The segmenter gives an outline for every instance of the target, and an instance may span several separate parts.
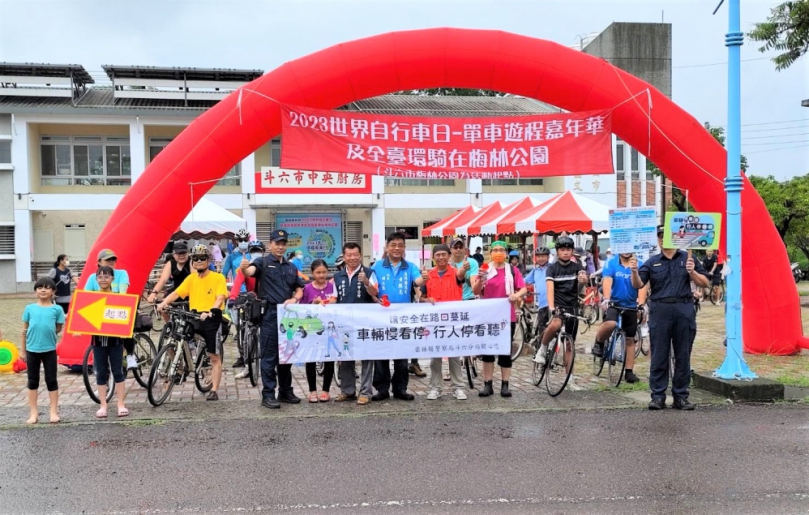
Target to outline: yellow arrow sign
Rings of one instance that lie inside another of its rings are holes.
[[[84,307],[78,311],[78,314],[88,321],[94,327],[99,331],[103,324],[117,324],[126,325],[130,324],[131,310],[128,306],[106,306],[107,298],[105,297],[97,301]]]

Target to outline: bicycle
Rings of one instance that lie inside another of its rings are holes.
[[[560,329],[555,338],[549,345],[545,353],[545,365],[540,364],[534,359],[532,371],[532,382],[535,386],[539,386],[544,378],[547,392],[553,397],[557,396],[563,391],[570,379],[575,361],[575,342],[570,334],[566,330],[565,319],[576,319],[583,322],[589,327],[590,321],[586,318],[561,311],[560,315],[563,319]],[[541,346],[536,352],[541,352]]]
[[[144,377],[148,378],[148,373],[152,366],[156,352],[155,347],[150,337],[145,333],[136,333],[132,336],[135,341],[135,353],[139,367],[133,369],[133,375],[140,386],[147,389],[148,384]],[[83,379],[85,387],[91,399],[96,403],[100,404],[95,377],[95,369],[92,358],[92,352],[93,346],[89,345],[86,350],[83,357],[82,366]],[[113,398],[115,391],[115,381],[111,378],[108,382],[106,401],[108,402]],[[126,358],[127,354],[124,350],[123,366],[125,379],[129,371],[126,366]]]
[[[260,384],[260,370],[261,354],[259,334],[261,322],[267,305],[266,301],[258,298],[252,293],[240,295],[237,299],[236,304],[239,320],[237,335],[238,339],[237,343],[240,347],[250,383],[254,387]]]
[[[476,378],[478,374],[477,371],[477,366],[478,356],[467,356],[463,358],[464,367],[466,372],[468,382],[470,389],[474,389],[474,378]]]
[[[645,356],[648,356],[650,351],[649,342],[649,338],[644,333],[644,326],[648,331],[648,327],[645,325],[648,314],[647,313],[648,307],[644,305],[638,307],[638,326],[636,335],[635,358],[638,358],[641,353]]]
[[[617,388],[623,378],[625,367],[626,335],[622,327],[622,320],[624,312],[630,312],[637,313],[637,309],[623,308],[611,303],[609,306],[618,310],[618,315],[616,325],[606,343],[603,351],[602,356],[593,356],[593,371],[594,375],[599,376],[603,370],[604,362],[608,362],[608,379],[610,385]]]
[[[518,318],[511,346],[511,356],[512,362],[523,354],[523,350],[526,345],[530,348],[530,354],[534,356],[537,348],[535,343],[540,337],[547,325],[547,320],[539,320],[546,317],[540,317],[540,309],[534,304],[524,303],[519,309]]]
[[[155,359],[150,372],[147,390],[147,397],[150,403],[156,407],[162,405],[169,397],[175,385],[184,381],[191,371],[189,364],[194,363],[193,371],[196,387],[202,393],[206,393],[212,389],[212,366],[206,350],[206,345],[204,340],[194,334],[193,320],[200,320],[200,315],[194,312],[173,308],[164,309],[170,316],[171,334],[158,353]]]
[[[588,324],[587,329],[599,319],[602,315],[600,306],[601,302],[600,282],[599,275],[595,277],[591,277],[589,285],[585,287],[585,295],[580,300],[580,308],[581,316],[588,319]],[[583,335],[586,331],[586,328],[582,333]]]

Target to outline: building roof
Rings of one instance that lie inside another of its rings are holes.
[[[113,88],[109,86],[88,88],[74,103],[71,98],[45,97],[0,96],[0,113],[31,114],[63,114],[74,115],[82,113],[116,115],[198,116],[218,102],[213,100],[188,100],[186,106],[183,100],[151,98],[114,98]],[[382,114],[424,116],[499,116],[541,114],[560,112],[558,108],[532,99],[513,96],[496,97],[470,96],[385,95],[353,102],[341,108],[346,110]]]
[[[102,65],[102,68],[110,79],[121,78],[131,78],[165,80],[211,81],[234,82],[249,82],[263,75],[264,71],[257,69],[250,70],[242,69],[194,68],[164,67],[107,65]]]
[[[346,110],[379,114],[408,115],[415,116],[455,116],[460,117],[524,115],[558,113],[560,109],[533,99],[513,96],[494,97],[482,96],[432,96],[391,94],[353,102],[342,108]]]
[[[0,64],[0,75],[5,76],[30,77],[59,77],[72,78],[75,83],[82,84],[93,84],[94,80],[82,65],[72,64],[53,64],[31,63],[8,63],[4,62]]]

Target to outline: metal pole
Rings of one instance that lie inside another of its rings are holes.
[[[741,222],[741,192],[743,188],[743,182],[740,171],[740,79],[740,47],[743,43],[743,34],[740,30],[740,0],[729,0],[729,28],[724,41],[728,49],[728,111],[727,134],[727,175],[725,183],[727,198],[726,224],[727,230],[727,248],[726,265],[731,272],[727,276],[727,295],[725,311],[727,345],[725,362],[714,372],[715,376],[724,379],[752,380],[757,377],[749,368],[743,357],[742,310],[741,296],[742,280],[741,241],[742,237]]]

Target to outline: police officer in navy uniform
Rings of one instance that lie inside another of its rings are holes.
[[[246,258],[242,260],[240,267],[245,277],[256,277],[260,297],[268,302],[262,323],[260,334],[260,342],[262,354],[261,364],[262,390],[262,406],[271,409],[280,409],[280,402],[299,403],[301,399],[293,394],[291,364],[279,364],[279,325],[276,306],[296,303],[301,299],[304,284],[295,265],[285,259],[288,234],[285,230],[274,230],[270,236],[269,252],[262,258],[250,263]],[[276,379],[276,368],[278,381],[278,399],[275,395]]]
[[[702,265],[683,250],[663,248],[663,225],[657,228],[658,243],[661,253],[651,257],[638,269],[637,260],[634,256],[630,262],[632,287],[639,289],[649,283],[651,290],[649,298],[649,322],[651,353],[650,380],[651,401],[647,407],[651,410],[664,409],[669,374],[670,350],[673,346],[675,366],[672,382],[673,408],[683,410],[693,410],[696,406],[688,401],[690,374],[690,359],[691,349],[696,333],[696,318],[691,287],[692,280],[699,288],[707,287],[710,279]]]

